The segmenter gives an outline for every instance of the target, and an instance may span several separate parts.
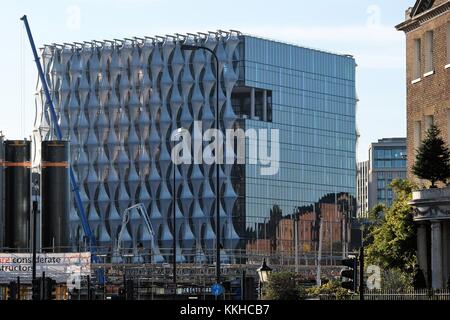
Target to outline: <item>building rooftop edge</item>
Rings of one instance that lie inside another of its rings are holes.
[[[427,16],[440,11],[445,10],[449,10],[450,8],[450,1],[448,1],[424,11],[414,16],[406,17],[405,16],[406,19],[394,27],[399,31],[403,31],[406,33],[420,26],[421,22],[420,20]],[[412,10],[411,13],[412,15]]]
[[[296,47],[319,52],[328,54],[340,56],[350,58],[354,60],[355,60],[355,57],[351,54],[342,53],[330,51],[330,50],[314,48],[314,47],[307,46],[292,42],[273,39],[271,38],[247,33],[243,32],[242,36],[246,37],[250,37],[259,39],[288,45]]]
[[[55,43],[49,44],[45,44],[40,48],[47,47],[63,47],[67,46],[72,47],[78,47],[87,45],[94,46],[99,46],[106,44],[113,44],[122,45],[126,42],[131,42],[144,43],[148,41],[160,43],[168,39],[181,41],[190,37],[192,40],[205,39],[210,36],[214,36],[217,38],[221,38],[231,36],[251,37],[254,38],[273,42],[319,52],[349,58],[356,62],[354,56],[350,54],[341,53],[329,51],[331,50],[320,49],[286,41],[278,40],[252,34],[246,33],[236,30],[230,30],[228,31],[221,30],[204,32],[199,32],[196,34],[189,33],[183,34],[178,33],[171,35],[160,36],[156,35],[152,37],[147,36],[108,40],[95,40],[79,42],[65,43],[61,44]]]
[[[390,137],[388,138],[384,138],[378,139],[378,141],[377,142],[373,142],[373,143],[386,142],[406,141],[407,138],[405,137]]]

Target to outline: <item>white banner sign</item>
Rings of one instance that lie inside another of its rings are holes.
[[[40,278],[45,271],[45,277],[49,277],[59,282],[65,282],[70,278],[90,275],[90,270],[91,256],[90,252],[85,252],[81,253],[40,253],[36,254],[36,276]],[[24,253],[0,253],[0,282],[4,282],[15,281],[19,276],[23,282],[32,280],[32,254]]]

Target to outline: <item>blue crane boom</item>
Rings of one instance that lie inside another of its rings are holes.
[[[60,128],[55,110],[50,94],[43,70],[40,61],[26,15],[24,15],[21,19],[24,23],[26,30],[27,34],[31,47],[38,72],[46,98],[46,104],[48,104],[55,130],[56,136],[59,140],[62,140],[62,133]],[[74,192],[76,204],[78,208],[80,217],[85,235],[88,237],[93,262],[97,262],[96,249],[96,241],[90,228],[81,199],[78,184],[75,178],[74,172],[71,165],[70,168],[70,180],[72,191]]]

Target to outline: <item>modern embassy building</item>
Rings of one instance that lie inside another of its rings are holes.
[[[245,35],[234,30],[204,33],[128,39],[109,41],[46,45],[42,50],[42,60],[64,138],[70,140],[71,163],[75,171],[88,221],[101,249],[113,250],[121,224],[121,216],[125,209],[136,203],[143,203],[147,210],[156,237],[153,258],[155,262],[171,261],[174,229],[172,216],[175,184],[176,236],[177,260],[181,262],[213,262],[215,243],[215,167],[206,163],[173,165],[169,154],[173,146],[170,136],[173,130],[182,127],[192,132],[195,121],[201,121],[203,131],[215,127],[216,81],[220,80],[219,101],[221,130],[232,128],[253,129],[277,129],[279,133],[279,156],[276,175],[261,175],[261,169],[268,164],[252,161],[247,147],[245,164],[220,164],[221,254],[223,261],[233,263],[250,259],[251,253],[278,259],[281,253],[292,256],[293,239],[292,222],[305,213],[312,219],[300,232],[313,249],[317,241],[318,221],[330,216],[330,228],[323,224],[324,249],[328,238],[332,248],[341,246],[349,217],[354,216],[356,171],[355,154],[356,133],[355,128],[355,62],[352,56],[335,54]],[[53,137],[53,127],[43,92],[39,89],[36,97],[38,114],[36,120],[35,141],[48,140]],[[150,246],[150,234],[137,218],[129,224],[123,238],[125,245],[131,248]],[[83,230],[77,209],[74,203],[70,212],[70,236],[74,251],[83,246]],[[211,53],[203,50],[187,51],[181,49],[182,44],[206,46],[217,54],[219,62],[219,75]],[[269,131],[268,151],[275,145]],[[327,213],[322,215],[321,208],[326,208]],[[35,159],[41,158],[37,149]]]

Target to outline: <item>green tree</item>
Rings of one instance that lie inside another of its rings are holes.
[[[348,290],[341,287],[341,285],[340,281],[336,280],[331,280],[318,287],[314,287],[306,289],[307,294],[310,296],[317,297],[321,295],[325,295],[329,297],[329,298],[333,298],[337,300],[344,300],[350,298],[353,294],[348,291]]]
[[[416,160],[413,169],[413,173],[418,177],[422,179],[429,180],[431,183],[431,187],[434,188],[437,181],[445,182],[450,176],[450,153],[448,148],[443,140],[440,136],[440,131],[434,124],[428,129],[426,137],[417,151]]]
[[[369,215],[369,219],[371,223],[378,223],[382,218],[386,209],[387,209],[386,205],[383,203],[378,203],[370,210]]]
[[[268,282],[264,286],[265,298],[272,300],[300,300],[303,295],[303,288],[299,285],[294,272],[274,272],[269,275]]]
[[[415,275],[413,273],[405,272],[397,268],[390,268],[392,269],[385,270],[382,274],[382,288],[385,290],[389,290],[401,292],[402,291],[410,290],[414,289],[414,279]],[[423,288],[418,286],[415,288]]]
[[[369,229],[368,239],[366,249],[366,261],[370,264],[377,265],[386,270],[391,269],[395,269],[412,274],[416,263],[416,228],[413,219],[412,210],[408,203],[412,197],[412,192],[414,185],[408,181],[395,179],[390,185],[395,194],[395,198],[391,207],[384,209],[384,216],[380,217],[380,221],[372,225]]]

